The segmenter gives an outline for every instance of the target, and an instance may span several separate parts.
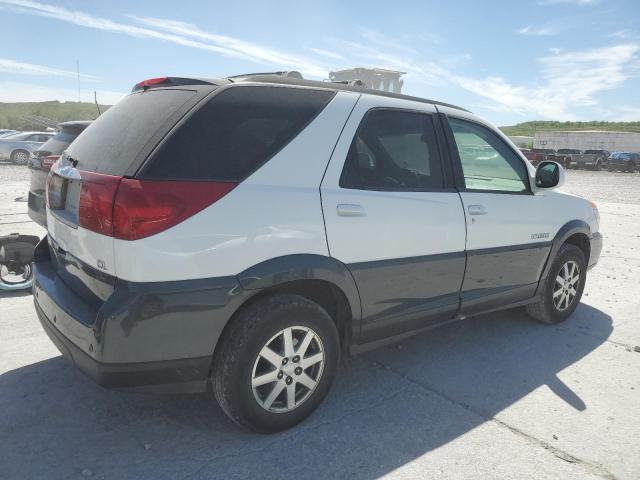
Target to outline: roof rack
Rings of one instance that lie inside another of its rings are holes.
[[[267,72],[255,73],[250,73],[242,74],[226,77],[227,79],[232,81],[237,80],[241,80],[248,77],[257,76],[264,76],[266,75],[271,76],[275,76],[288,78],[292,78],[303,79],[302,73],[294,70],[288,71]]]
[[[362,82],[355,81],[351,81],[346,84],[342,82],[317,81],[304,79],[297,71],[298,76],[281,75],[288,72],[277,72],[275,73],[241,75],[233,77],[227,77],[230,81],[237,82],[247,82],[266,83],[305,86],[320,88],[331,89],[338,91],[350,91],[392,98],[402,99],[412,101],[448,107],[462,111],[469,112],[469,110],[463,108],[455,105],[423,98],[377,90],[370,89],[362,86]]]

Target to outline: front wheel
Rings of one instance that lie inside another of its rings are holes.
[[[549,274],[542,286],[541,300],[535,304],[531,304],[526,307],[528,314],[538,321],[548,324],[554,324],[564,321],[575,311],[583,293],[586,277],[586,261],[582,250],[574,245],[564,244],[560,249],[550,269]]]
[[[260,433],[269,433],[284,430],[299,423],[316,409],[327,393],[331,385],[339,359],[339,336],[333,320],[323,308],[308,299],[296,295],[279,294],[259,300],[240,312],[225,331],[214,358],[212,374],[213,391],[223,411],[235,422],[241,426]]]

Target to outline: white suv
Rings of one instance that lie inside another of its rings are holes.
[[[601,249],[597,210],[591,202],[552,189],[563,184],[564,172],[556,162],[542,162],[536,171],[501,132],[464,109],[428,100],[368,90],[359,87],[270,76],[215,80],[161,78],[145,81],[88,127],[53,166],[47,185],[47,236],[36,249],[34,299],[41,324],[62,353],[103,387],[143,389],[161,391],[205,391],[210,383],[222,408],[236,423],[261,432],[279,431],[298,423],[315,409],[329,390],[341,352],[354,353],[467,316],[524,305],[533,317],[548,324],[564,320],[575,310],[584,288],[587,269],[597,262]]]

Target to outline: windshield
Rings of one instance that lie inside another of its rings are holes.
[[[613,152],[611,156],[612,158],[629,159],[631,158],[631,154],[626,152]]]

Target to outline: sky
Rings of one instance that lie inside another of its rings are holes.
[[[640,121],[640,0],[388,1],[384,2],[332,0],[315,1],[194,1],[0,0],[0,102],[79,99],[76,66],[79,62],[81,100],[92,101],[94,90],[100,103],[111,104],[126,95],[137,81],[160,76],[219,77],[252,72],[298,70],[308,79],[327,80],[329,71],[354,67],[377,67],[405,71],[403,93],[460,105],[500,126],[532,120],[585,120]]]

